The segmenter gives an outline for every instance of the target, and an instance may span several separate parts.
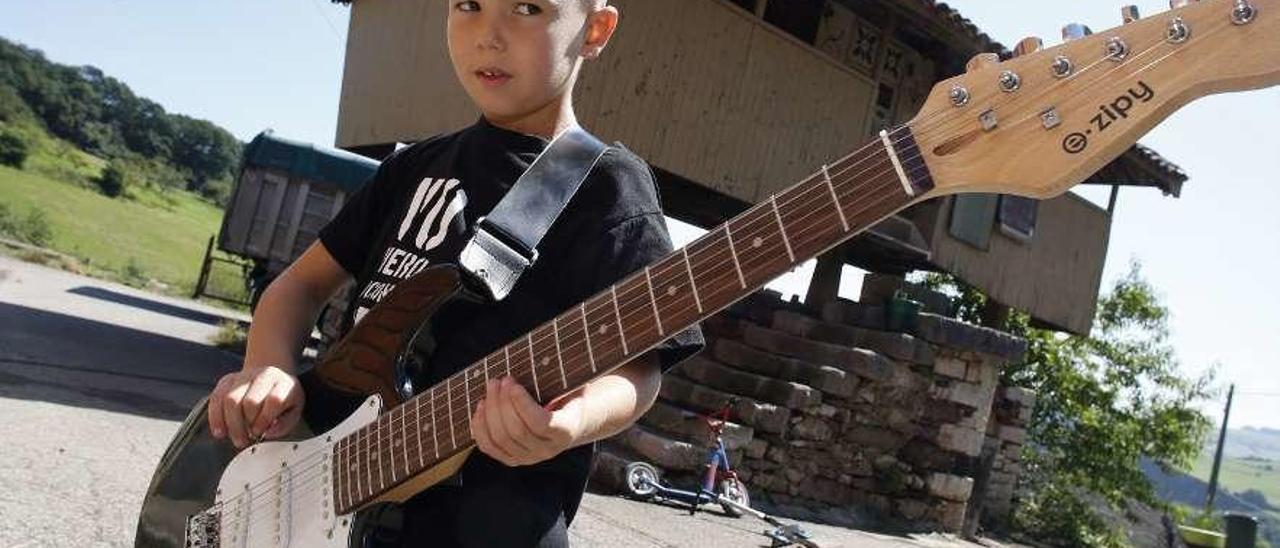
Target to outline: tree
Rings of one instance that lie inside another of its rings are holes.
[[[117,197],[123,194],[128,182],[125,170],[118,162],[112,161],[103,170],[99,177],[95,180],[102,194],[111,197]]]
[[[21,169],[26,159],[29,152],[28,144],[20,135],[13,131],[8,129],[0,128],[0,164],[6,165]]]
[[[1107,531],[1082,497],[1086,491],[1095,493],[1114,506],[1131,499],[1159,506],[1151,486],[1139,466],[1139,459],[1147,457],[1166,467],[1187,467],[1197,454],[1210,422],[1194,405],[1210,396],[1211,373],[1189,378],[1182,375],[1168,338],[1168,311],[1161,303],[1153,287],[1143,279],[1137,262],[1098,302],[1093,330],[1086,338],[1034,327],[1026,314],[1012,313],[1004,329],[1028,339],[1028,350],[1022,362],[1010,365],[1003,373],[1003,383],[1033,389],[1039,395],[1028,430],[1029,443],[1024,448],[1023,486],[1026,494],[1015,515],[1015,524],[1037,538],[1075,545],[1111,545],[1120,537]],[[961,315],[975,319],[987,299],[974,289],[961,287]],[[959,287],[954,281],[934,275],[926,282],[932,285]]]

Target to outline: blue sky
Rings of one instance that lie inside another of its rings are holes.
[[[1183,109],[1142,140],[1183,167],[1192,175],[1180,199],[1169,198],[1152,189],[1126,189],[1121,192],[1104,277],[1104,288],[1126,271],[1131,257],[1143,262],[1145,276],[1158,289],[1172,313],[1172,339],[1185,369],[1193,373],[1219,363],[1219,384],[1237,383],[1237,397],[1230,425],[1280,427],[1280,294],[1268,280],[1280,267],[1280,216],[1273,210],[1280,202],[1280,103],[1280,88],[1203,99]],[[348,11],[325,0],[178,2],[158,0],[62,0],[10,3],[0,18],[0,36],[43,50],[54,62],[95,65],[171,111],[211,120],[244,140],[269,127],[284,136],[330,145],[334,139]],[[1057,43],[1062,24],[1080,21],[1099,31],[1120,23],[1119,5],[1099,0],[1064,2],[1031,1],[953,0],[949,3],[1007,46],[1027,35],[1041,35],[1049,45]],[[1144,1],[1138,5],[1146,16],[1167,9],[1167,2]],[[774,286],[802,292],[802,271]],[[1105,204],[1105,190],[1082,190],[1083,195]],[[844,291],[856,295],[858,280],[852,275]],[[1205,406],[1210,414],[1220,416],[1221,402]],[[690,237],[687,231],[675,229],[677,240]]]

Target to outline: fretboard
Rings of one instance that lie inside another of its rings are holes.
[[[665,340],[744,297],[796,265],[835,246],[911,203],[934,184],[907,126],[886,133],[703,235],[693,242],[634,273],[386,413],[373,422],[339,441],[333,455],[335,503],[340,514],[353,510],[447,458],[474,445],[470,432],[470,418],[476,403],[483,399],[487,379],[514,376],[539,402],[549,402],[638,357]]]

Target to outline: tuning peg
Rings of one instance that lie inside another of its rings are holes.
[[[1062,27],[1062,37],[1064,41],[1073,41],[1083,38],[1092,34],[1091,29],[1085,25],[1077,23],[1071,23]]]
[[[1128,5],[1121,8],[1122,19],[1124,24],[1128,24],[1141,19],[1137,5]]]
[[[972,72],[980,69],[998,64],[1000,60],[998,54],[994,53],[980,53],[971,58],[966,65],[966,72]]]
[[[1041,50],[1044,42],[1038,37],[1026,37],[1018,43],[1015,47],[1013,54],[1015,57],[1031,53]]]

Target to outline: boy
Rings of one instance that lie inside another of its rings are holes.
[[[351,321],[356,322],[399,281],[432,264],[455,261],[476,219],[489,212],[553,136],[576,123],[571,96],[583,59],[597,58],[616,28],[619,12],[603,0],[450,0],[447,31],[450,56],[456,75],[483,116],[474,126],[402,149],[384,161],[374,178],[357,192],[311,246],[263,294],[251,328],[243,371],[222,377],[210,397],[209,419],[212,432],[242,448],[258,437],[276,438],[293,429],[303,408],[304,396],[295,375],[294,356],[324,302],[351,276],[357,281]],[[662,371],[702,348],[702,335],[694,328],[680,333],[653,351],[544,408],[512,378],[491,381],[473,414],[471,434],[479,450],[463,465],[459,480],[427,489],[406,504],[404,545],[566,546],[568,526],[581,498],[595,441],[623,430],[647,410],[656,397]],[[540,244],[540,257],[505,300],[494,304],[449,306],[435,315],[431,324],[439,346],[415,386],[427,387],[671,250],[651,171],[637,156],[615,145],[606,153]]]

